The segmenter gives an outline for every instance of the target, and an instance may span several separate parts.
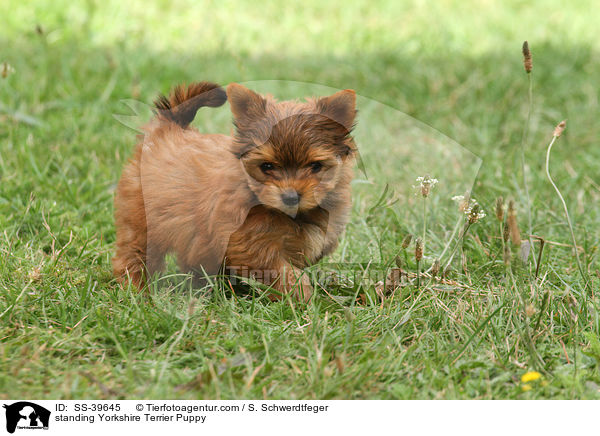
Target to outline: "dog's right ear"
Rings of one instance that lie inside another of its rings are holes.
[[[337,92],[330,96],[321,98],[317,100],[317,107],[320,112],[332,120],[338,123],[350,132],[353,127],[357,111],[356,110],[356,95],[355,90],[347,89]]]
[[[230,104],[232,113],[236,121],[249,121],[263,117],[266,110],[266,101],[263,97],[251,90],[243,86],[236,83],[230,83],[227,88],[227,98]]]

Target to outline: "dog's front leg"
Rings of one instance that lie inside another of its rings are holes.
[[[290,294],[296,299],[300,301],[308,302],[312,295],[313,289],[310,282],[310,278],[306,272],[288,263],[283,263],[277,271],[277,276],[273,278],[272,285],[279,295],[271,294],[270,297],[277,299],[281,299],[281,295]]]

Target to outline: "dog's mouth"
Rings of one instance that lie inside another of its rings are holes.
[[[302,210],[299,203],[294,205],[287,205],[282,202],[272,202],[261,201],[262,205],[270,209],[283,213],[293,219],[300,213],[302,212]]]
[[[312,208],[310,202],[300,201],[296,204],[288,205],[282,202],[278,202],[277,204],[270,204],[262,203],[267,207],[281,212],[294,219],[300,214],[308,212],[320,206],[316,203]]]
[[[294,218],[298,215],[299,211],[299,207],[297,206],[291,207],[293,206],[284,206],[280,208],[279,209],[279,210],[287,215],[291,218]]]

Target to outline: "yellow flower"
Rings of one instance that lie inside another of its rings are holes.
[[[541,378],[541,374],[539,372],[535,371],[530,371],[526,373],[521,377],[521,382],[526,383],[537,380]]]
[[[524,384],[522,387],[522,391],[525,392],[530,391],[532,389],[531,385],[528,384]]]

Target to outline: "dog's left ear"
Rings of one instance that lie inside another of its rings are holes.
[[[322,114],[345,127],[348,131],[352,130],[356,114],[356,92],[350,89],[346,89],[338,92],[330,96],[321,98],[316,101],[317,108],[321,114]]]
[[[228,85],[226,93],[235,120],[239,122],[250,122],[264,117],[266,105],[266,101],[263,97],[247,88],[236,83],[232,83]]]

